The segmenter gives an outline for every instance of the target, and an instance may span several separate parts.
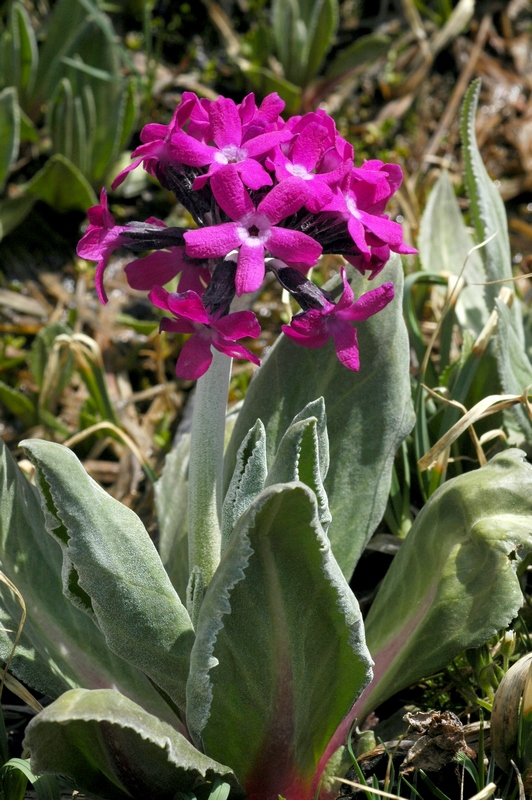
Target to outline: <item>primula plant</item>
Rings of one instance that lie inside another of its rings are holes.
[[[407,335],[401,309],[402,269],[397,254],[413,252],[384,208],[401,181],[400,169],[374,160],[355,168],[352,147],[337,134],[333,121],[320,111],[283,122],[278,96],[268,96],[258,108],[250,95],[239,105],[223,98],[209,103],[186,92],[169,125],[146,125],[130,168],[141,165],[183,204],[198,226],[191,230],[168,227],[158,219],[115,226],[104,191],[77,252],[97,262],[96,286],[105,303],[104,273],[110,254],[119,247],[143,255],[126,266],[128,280],[164,312],[161,329],[188,335],[177,362],[177,375],[197,380],[191,433],[180,436],[155,487],[160,536],[157,550],[137,515],[99,488],[69,449],[51,442],[28,440],[21,445],[36,469],[33,486],[2,449],[0,522],[2,570],[24,599],[28,619],[17,634],[19,611],[10,587],[2,583],[0,650],[15,676],[54,699],[28,726],[26,740],[33,772],[67,775],[80,790],[105,798],[248,797],[252,800],[303,800],[337,794],[348,730],[401,688],[444,666],[464,648],[479,645],[515,616],[522,600],[515,565],[532,547],[531,469],[520,451],[507,450],[481,468],[452,479],[433,494],[413,524],[378,593],[365,626],[348,580],[384,512],[391,485],[394,454],[413,426]],[[231,357],[258,359],[240,340],[259,334],[258,321],[250,310],[232,310],[233,300],[259,289],[266,273],[271,273],[301,307],[256,374],[235,422],[226,409]],[[343,255],[348,266],[322,289],[307,276],[322,252]],[[163,286],[178,276],[178,292],[168,292]]]

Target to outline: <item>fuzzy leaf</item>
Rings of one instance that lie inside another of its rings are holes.
[[[25,601],[27,617],[10,669],[23,682],[52,698],[73,687],[98,688],[114,686],[137,702],[163,717],[176,722],[176,718],[168,706],[139,671],[109,650],[102,634],[91,619],[68,602],[62,592],[61,567],[61,549],[47,532],[37,489],[31,485],[14,462],[0,438],[0,569],[15,584]],[[0,583],[0,656],[5,662],[12,650],[21,610],[19,603],[5,584]]]
[[[519,394],[532,385],[532,366],[520,338],[515,329],[515,323],[510,310],[505,303],[497,299],[496,304],[498,313],[497,344],[497,362],[500,381],[504,392],[512,394]],[[523,406],[519,405],[512,409],[520,428],[523,432],[528,442],[532,442],[532,425],[529,415]]]
[[[387,53],[390,47],[390,39],[387,35],[371,33],[360,37],[350,44],[339,51],[332,62],[327,68],[325,75],[327,81],[338,79],[350,74],[355,70],[362,68],[370,64],[372,65]]]
[[[419,514],[387,573],[366,620],[367,644],[375,661],[374,678],[356,705],[355,712],[360,720],[387,698],[416,681],[445,666],[462,650],[481,645],[498,630],[506,627],[517,614],[522,602],[522,593],[515,573],[518,563],[532,548],[532,468],[525,460],[525,454],[518,450],[509,450],[496,456],[485,466],[446,482],[431,498]]]
[[[18,105],[16,88],[8,87],[3,90],[0,94],[0,191],[2,190],[8,177],[10,169],[18,157],[20,138],[20,111]]]
[[[328,533],[335,557],[346,577],[350,577],[361,553],[384,513],[389,492],[394,455],[400,443],[411,429],[414,422],[410,391],[408,338],[402,315],[402,268],[399,258],[393,258],[377,278],[369,282],[357,274],[352,276],[351,283],[357,296],[387,281],[394,281],[396,294],[394,301],[377,315],[358,325],[361,370],[357,373],[348,370],[338,361],[332,343],[316,350],[300,347],[283,336],[279,338],[251,383],[227,450],[225,462],[227,486],[233,473],[237,449],[245,436],[258,418],[264,423],[267,437],[267,458],[270,465],[291,422],[306,404],[320,396],[324,398],[327,418],[331,463],[324,483],[332,518]]]
[[[15,198],[6,198],[0,202],[0,241],[19,225],[26,217],[32,209],[35,202],[36,198],[22,195]]]
[[[248,509],[254,499],[264,488],[267,473],[266,456],[266,435],[261,421],[259,419],[248,433],[238,450],[235,469],[227,492],[224,500],[222,514],[222,550],[224,549],[240,516]]]
[[[161,476],[155,485],[154,493],[159,527],[159,551],[162,562],[182,602],[186,603],[186,592],[189,579],[188,547],[187,536],[188,527],[187,520],[188,494],[188,470],[190,451],[190,434],[185,432],[166,457],[164,466]]]
[[[74,209],[85,211],[87,207],[97,203],[97,199],[90,185],[80,171],[64,156],[59,153],[50,158],[39,172],[23,187],[26,193],[46,202],[58,211],[62,212]]]
[[[309,793],[318,762],[335,730],[371,674],[359,607],[331,553],[329,542],[320,525],[316,500],[312,492],[300,482],[266,487],[237,524],[201,606],[187,692],[187,723],[196,743],[218,760],[232,765],[250,800],[260,797],[304,797]]]
[[[487,279],[482,257],[477,249],[470,252],[474,244],[463,219],[448,172],[444,170],[431,191],[422,219],[418,243],[420,259],[424,270],[434,273],[462,274],[468,284],[483,284]],[[467,285],[461,292],[456,304],[456,314],[461,325],[468,328],[478,336],[487,320],[488,311],[480,286],[476,285],[472,286]]]
[[[63,584],[65,594],[74,604],[94,619],[104,634],[110,649],[142,670],[180,706],[184,707],[189,652],[193,641],[193,629],[187,612],[170,582],[148,533],[135,513],[109,495],[88,476],[80,462],[69,449],[57,444],[38,440],[26,440],[20,444],[34,463],[48,531],[57,539],[63,551]]]
[[[295,481],[301,481],[314,491],[319,504],[321,525],[327,530],[331,520],[327,497],[323,483],[329,467],[329,452],[324,401],[322,399],[309,403],[294,419],[284,435],[266,479],[266,486]],[[316,416],[307,416],[315,412]]]
[[[479,244],[496,232],[495,237],[479,250],[484,263],[488,282],[507,278],[512,280],[511,256],[506,213],[503,201],[500,194],[487,173],[476,141],[475,128],[475,121],[481,85],[481,80],[473,81],[464,99],[461,118],[461,134],[465,171],[465,183],[470,201],[470,211]],[[486,285],[484,289],[487,307],[490,314],[502,284]],[[519,304],[514,304],[512,312],[518,337],[522,342],[524,338]]]
[[[67,692],[37,715],[28,726],[24,743],[31,753],[31,766],[33,771],[66,774],[83,790],[113,800],[122,800],[133,797],[145,800],[173,800],[179,792],[192,792],[199,783],[210,781],[221,775],[238,792],[238,784],[231,770],[200,753],[188,740],[169,725],[145,711],[116,691],[110,690],[89,691],[78,689]]]

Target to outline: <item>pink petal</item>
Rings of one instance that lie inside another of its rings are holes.
[[[328,137],[328,132],[326,128],[318,123],[309,123],[300,134],[295,143],[293,148],[292,159],[294,163],[302,166],[310,172],[314,169],[324,150],[324,143]]]
[[[251,190],[257,190],[267,185],[271,186],[273,182],[271,177],[261,164],[250,158],[236,165],[238,171],[244,184]]]
[[[299,231],[278,227],[273,227],[270,231],[270,236],[267,243],[267,248],[274,256],[286,261],[305,263],[310,266],[314,265],[321,254],[322,250],[322,246],[311,237]]]
[[[152,288],[147,298],[157,307],[166,311],[169,311],[168,304],[168,300],[169,292],[161,286],[156,285],[152,287]]]
[[[364,226],[360,220],[352,215],[350,215],[347,221],[347,226],[350,234],[359,250],[363,253],[370,253],[369,247],[366,241],[365,234],[365,230]]]
[[[190,334],[195,332],[194,323],[187,320],[164,317],[160,323],[159,332],[166,332],[182,334]]]
[[[213,137],[217,147],[221,149],[229,145],[233,145],[240,146],[242,139],[242,125],[237,106],[232,99],[220,97],[210,105],[210,120],[213,133]]]
[[[198,294],[192,291],[188,291],[182,294],[176,293],[170,293],[167,298],[168,310],[176,316],[180,318],[207,325],[209,321],[207,313]]]
[[[252,120],[256,113],[257,109],[255,101],[254,93],[250,93],[243,99],[239,106],[239,115],[243,126],[248,125]]]
[[[143,144],[155,141],[160,141],[165,139],[171,128],[171,125],[166,125],[158,123],[149,123],[142,128],[140,135],[140,139]]]
[[[261,329],[260,325],[254,313],[250,311],[240,311],[221,318],[211,324],[225,336],[234,340],[249,337],[255,338],[260,335]]]
[[[309,183],[312,193],[306,203],[307,208],[314,213],[319,213],[320,210],[332,200],[333,194],[329,186],[316,175]]]
[[[156,251],[146,257],[137,259],[129,263],[125,268],[126,277],[129,285],[134,289],[142,291],[148,291],[155,285],[163,286],[175,277],[183,267],[184,248],[176,248],[171,251]]]
[[[224,223],[222,224],[185,232],[184,237],[186,245],[186,252],[188,256],[195,258],[225,257],[232,250],[240,246],[241,240],[238,232],[239,226],[235,223]]]
[[[173,133],[170,140],[173,151],[174,150],[178,160],[185,164],[198,167],[205,166],[213,161],[217,152],[217,149],[198,141],[194,138],[181,131]]]
[[[242,219],[245,215],[253,212],[255,208],[239,176],[236,166],[232,164],[215,172],[211,178],[211,188],[216,200],[221,208],[226,212],[231,219],[238,221]]]
[[[184,345],[179,355],[176,365],[175,372],[178,377],[187,380],[195,380],[202,376],[208,369],[212,362],[211,341],[207,339],[194,334]]]
[[[137,168],[141,164],[144,159],[140,158],[127,166],[116,176],[111,185],[111,189],[114,191],[117,187],[123,183],[129,172]]]
[[[358,371],[360,367],[360,363],[357,339],[357,330],[347,323],[336,328],[332,332],[337,355],[341,363],[348,368],[354,371]]]
[[[276,92],[266,96],[262,102],[257,112],[256,117],[267,122],[275,122],[284,109],[285,105],[284,101],[279,96]]]
[[[297,178],[288,178],[274,187],[258,205],[257,210],[267,216],[271,223],[275,225],[283,219],[289,217],[295,213],[304,205],[312,191],[306,187],[305,182]]]
[[[206,267],[202,266],[201,262],[187,260],[180,274],[178,288],[180,294],[189,291],[193,291],[201,296],[210,280],[210,272]]]
[[[389,282],[364,294],[349,308],[339,309],[339,303],[336,308],[339,310],[338,317],[343,320],[358,321],[365,320],[377,313],[387,306],[394,299],[394,287],[393,283]]]
[[[220,334],[214,338],[212,344],[217,350],[230,357],[246,359],[258,365],[260,364],[259,358],[243,345],[238,344],[231,340],[226,338]]]
[[[403,235],[401,226],[397,223],[392,221],[385,217],[376,216],[360,210],[361,220],[365,227],[380,239],[384,243],[392,245],[401,245],[403,240]]]
[[[241,245],[238,258],[235,280],[236,292],[239,297],[244,293],[256,291],[261,285],[264,278],[265,271],[264,258],[264,246],[257,237],[251,245],[246,241]]]
[[[344,287],[342,294],[340,298],[335,307],[336,313],[344,309],[346,309],[352,306],[354,298],[354,294],[352,289],[347,279],[346,269],[343,266],[341,269],[341,275]]]
[[[319,311],[314,310],[294,316],[290,325],[283,325],[282,328],[284,334],[293,341],[300,345],[314,349],[321,347],[326,344],[330,337],[330,333],[323,328],[323,319]]]
[[[256,157],[262,155],[283,141],[285,141],[292,136],[288,131],[281,130],[279,131],[273,131],[258,135],[246,141],[245,145],[245,149],[250,157]]]

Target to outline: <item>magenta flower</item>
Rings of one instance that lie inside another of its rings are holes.
[[[324,297],[322,309],[313,308],[293,316],[290,325],[283,325],[283,332],[296,343],[309,348],[320,348],[332,337],[334,342],[337,355],[342,364],[353,371],[359,371],[360,364],[356,328],[350,323],[365,320],[382,310],[394,298],[394,288],[392,283],[387,283],[362,295],[358,300],[354,301],[354,294],[347,280],[345,269],[342,268],[341,274],[344,286],[343,292],[336,305]]]
[[[321,255],[322,247],[311,237],[299,231],[279,226],[280,222],[296,213],[306,202],[310,195],[310,189],[298,179],[289,178],[274,186],[261,201],[256,208],[241,181],[235,166],[216,173],[211,178],[211,187],[218,205],[234,221],[185,232],[186,253],[193,258],[208,258],[223,257],[233,250],[239,250],[235,283],[237,295],[257,290],[261,285],[265,272],[264,258],[265,250],[284,261],[301,263],[311,267]]]
[[[95,286],[99,299],[105,305],[108,301],[103,282],[103,277],[109,258],[113,251],[122,247],[129,247],[136,250],[143,249],[151,249],[150,244],[157,247],[162,229],[173,237],[173,232],[180,229],[168,229],[163,221],[151,217],[144,223],[132,223],[126,226],[117,226],[108,208],[106,189],[102,188],[100,196],[100,205],[92,207],[87,211],[89,225],[84,235],[77,245],[77,255],[88,260],[96,261]],[[166,241],[160,246],[164,247],[174,242]],[[146,246],[141,242],[144,235]],[[149,284],[151,288],[156,281]],[[135,288],[140,287],[131,285]]]
[[[230,164],[234,165],[245,185],[252,190],[257,190],[267,185],[272,186],[272,178],[258,160],[280,142],[292,137],[290,131],[283,128],[278,129],[273,121],[264,129],[259,126],[253,115],[246,126],[243,122],[240,108],[230,99],[220,97],[210,105],[209,112],[212,134],[215,146],[210,146],[197,141],[183,132],[173,135],[172,143],[176,150],[178,158],[185,164],[197,166],[209,166],[208,172],[197,177],[192,185],[194,190],[200,189],[218,171]],[[250,109],[247,107],[243,110],[249,114]]]
[[[99,299],[104,305],[108,300],[103,284],[103,276],[109,258],[113,251],[123,246],[123,241],[120,240],[120,235],[129,229],[125,226],[117,226],[112,215],[108,209],[106,188],[102,188],[100,196],[100,205],[89,208],[87,212],[89,224],[84,235],[77,245],[77,255],[88,260],[96,261],[95,284]]]
[[[260,361],[249,349],[235,341],[246,337],[257,337],[261,330],[255,315],[249,311],[242,311],[220,317],[216,314],[211,314],[205,309],[199,296],[193,290],[181,294],[169,293],[161,287],[155,286],[149,294],[149,298],[154,305],[172,314],[174,318],[162,318],[160,325],[160,330],[192,335],[185,343],[178,358],[176,366],[176,376],[189,380],[195,380],[203,375],[208,369],[212,361],[211,346],[228,356],[247,359],[258,365]]]
[[[351,155],[340,154],[336,148],[338,136],[333,120],[326,115],[321,116],[316,113],[308,113],[291,126],[293,135],[290,141],[277,146],[272,156],[267,158],[266,165],[275,172],[277,180],[281,181],[291,176],[310,183],[311,194],[305,206],[315,214],[333,199],[333,194],[330,187],[338,184],[353,167],[352,148],[347,152]]]
[[[319,347],[332,337],[341,362],[357,371],[359,362],[355,322],[363,320],[385,307],[394,294],[389,283],[355,301],[343,271],[344,290],[339,302],[305,276],[322,254],[340,254],[362,274],[374,278],[387,263],[392,252],[406,255],[417,251],[403,242],[402,228],[386,216],[386,204],[402,183],[401,168],[372,159],[355,168],[353,146],[338,134],[334,120],[322,110],[282,120],[283,100],[274,92],[257,105],[251,93],[239,104],[221,96],[215,102],[185,91],[169,125],[147,124],[141,132],[141,145],[132,153],[132,162],[115,180],[113,188],[123,181],[128,172],[141,164],[190,213],[198,228],[191,230],[168,226],[156,219],[116,226],[103,189],[99,205],[89,210],[89,226],[78,246],[78,255],[97,262],[95,281],[100,301],[107,302],[102,279],[110,254],[120,246],[140,256],[126,266],[127,281],[135,289],[148,290],[153,302],[173,315],[162,320],[161,329],[191,334],[182,351],[176,374],[192,379],[204,373],[211,361],[211,348],[259,362],[238,340],[247,335],[258,335],[258,320],[249,312],[229,313],[235,296],[258,290],[268,269],[303,309],[284,330],[287,336],[307,347]],[[169,294],[161,287],[178,275],[178,293]]]
[[[204,262],[189,258],[185,252],[185,247],[173,247],[168,250],[156,251],[145,257],[137,259],[129,263],[125,268],[128,284],[134,289],[142,291],[149,291],[155,286],[163,286],[179,274],[179,287],[180,293],[191,291],[201,295],[210,279],[210,273]]]
[[[167,166],[175,161],[176,155],[172,143],[172,137],[175,131],[179,131],[193,113],[196,106],[200,106],[200,102],[194,93],[184,92],[181,103],[177,106],[171,121],[168,125],[156,123],[151,123],[143,127],[140,136],[142,144],[134,150],[131,155],[132,163],[122,170],[112,183],[112,189],[115,190],[125,179],[128,173],[133,170],[142,163],[146,171],[155,178],[159,178]],[[201,106],[199,112],[201,116]]]

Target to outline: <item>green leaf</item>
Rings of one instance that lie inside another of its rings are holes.
[[[148,533],[135,513],[109,495],[89,477],[74,454],[62,445],[38,440],[26,440],[20,444],[36,466],[38,486],[44,506],[47,530],[58,540],[63,552],[63,585],[65,593],[72,603],[94,619],[104,634],[110,649],[142,670],[180,706],[184,707],[189,654],[194,635],[188,614],[171,584]]]
[[[308,49],[306,53],[306,67],[303,79],[303,85],[306,86],[318,73],[327,53],[333,45],[339,18],[338,0],[300,0],[300,5],[306,22]]]
[[[423,269],[432,273],[459,275],[461,273],[467,284],[478,284],[466,286],[461,292],[456,304],[456,313],[460,324],[478,335],[486,323],[489,314],[480,284],[486,283],[486,274],[482,257],[477,249],[471,252],[474,243],[467,229],[460,210],[448,172],[444,170],[432,190],[422,218],[418,243],[420,259]]]
[[[327,81],[338,79],[355,71],[362,68],[368,64],[373,64],[387,53],[391,43],[389,37],[382,34],[369,34],[356,39],[353,43],[339,51],[326,71],[325,76]]]
[[[462,650],[481,645],[498,630],[505,628],[517,614],[522,602],[522,594],[516,572],[517,563],[532,549],[532,469],[520,450],[509,450],[496,456],[485,466],[446,482],[431,498],[419,514],[387,573],[366,620],[367,644],[375,661],[374,678],[356,705],[355,712],[361,720],[387,698],[418,680],[445,666]]]
[[[46,32],[46,39],[40,53],[40,60],[34,90],[32,96],[32,105],[37,106],[51,97],[58,83],[66,73],[65,69],[70,68],[61,59],[79,55],[84,62],[117,76],[120,71],[120,62],[127,57],[118,40],[109,17],[105,14],[90,0],[59,0],[55,4],[49,25]],[[101,47],[93,53],[91,58],[85,57],[96,37]]]
[[[66,690],[78,686],[89,688],[114,686],[137,702],[169,721],[178,722],[169,707],[139,671],[111,652],[106,645],[104,637],[88,616],[76,609],[62,594],[61,549],[47,532],[37,489],[31,485],[13,461],[4,443],[0,439],[0,568],[19,590],[26,604],[27,618],[10,669],[18,678],[37,690],[54,698]],[[3,582],[0,586],[0,656],[5,662],[12,651],[21,611],[19,603]]]
[[[497,299],[496,304],[498,315],[497,342],[497,365],[502,388],[504,392],[511,394],[522,394],[527,388],[532,386],[532,366],[518,334],[515,329],[515,322],[510,311],[505,303]],[[512,408],[518,423],[528,442],[532,442],[532,424],[525,408],[521,404]]]
[[[15,162],[18,156],[20,139],[20,114],[17,97],[17,93],[15,87],[9,87],[0,92],[0,190],[1,192],[6,182],[11,168]]]
[[[286,105],[285,114],[294,114],[298,111],[301,101],[301,91],[300,87],[276,75],[273,71],[266,68],[254,65],[251,65],[242,70],[255,90],[263,96],[275,92],[284,100]]]
[[[282,439],[266,479],[266,485],[296,481],[304,482],[316,495],[320,511],[320,522],[326,531],[331,521],[327,497],[323,483],[329,467],[329,447],[327,433],[325,408],[323,397],[310,403],[295,417]],[[307,416],[314,412],[316,416]]]
[[[79,689],[67,692],[37,715],[27,727],[24,745],[31,752],[31,767],[34,772],[49,772],[69,775],[83,791],[115,800],[124,800],[132,797],[150,800],[172,800],[181,792],[192,792],[201,782],[211,782],[221,775],[238,794],[239,786],[231,770],[207,757],[194,748],[187,739],[166,723],[145,711],[116,691],[110,690],[87,691]]]
[[[23,188],[26,194],[36,197],[52,206],[56,210],[62,212],[74,209],[84,211],[98,202],[93,189],[77,167],[61,154],[56,154],[49,159],[44,166]]]
[[[397,296],[388,307],[358,327],[361,368],[359,374],[348,370],[338,361],[332,342],[317,350],[300,347],[283,336],[279,338],[251,383],[226,453],[225,478],[227,486],[233,473],[238,447],[258,418],[264,423],[267,437],[267,458],[270,465],[293,418],[306,404],[320,396],[324,397],[330,446],[330,466],[324,485],[333,519],[328,532],[334,554],[346,577],[350,577],[361,553],[384,513],[390,487],[395,450],[413,426],[409,371],[409,346],[402,314],[402,268],[399,258],[394,257],[377,278],[369,282],[357,273],[351,275],[351,283],[356,296],[387,281],[394,281]]]
[[[24,800],[27,784],[29,779],[32,774],[27,761],[17,758],[13,758],[4,764],[0,770],[0,788],[2,797],[8,800]]]
[[[0,201],[0,241],[6,236],[22,222],[30,212],[37,198],[23,195],[15,198],[8,198]]]
[[[236,464],[223,504],[222,519],[222,552],[227,544],[238,520],[249,507],[255,498],[264,488],[267,474],[266,453],[266,434],[262,422],[258,419],[241,444],[237,453]]]
[[[0,403],[13,414],[20,418],[26,427],[31,427],[37,423],[37,416],[35,403],[28,397],[19,390],[13,388],[1,381],[0,382]]]
[[[470,213],[479,243],[496,233],[495,237],[479,250],[484,262],[488,282],[512,277],[510,247],[505,207],[499,192],[489,177],[485,167],[476,141],[475,128],[475,121],[481,84],[481,80],[474,80],[465,96],[461,118],[461,134],[465,171],[465,183],[470,202]],[[493,310],[501,285],[497,284],[484,287],[487,308],[489,312]],[[518,330],[519,339],[523,339],[520,308],[515,303],[513,312]]]
[[[56,338],[61,335],[71,335],[72,331],[68,326],[60,322],[53,322],[42,328],[36,336],[32,344],[29,357],[29,362],[31,370],[32,376],[39,387],[42,389],[47,373],[48,361]],[[61,375],[57,377],[57,394],[69,383],[73,368],[73,358],[71,353],[69,353],[70,358],[66,363],[62,363],[60,371]]]
[[[238,522],[204,598],[199,617],[187,692],[187,725],[198,746],[222,762],[231,764],[250,796],[310,796],[310,789],[320,758],[336,728],[369,678],[370,664],[364,642],[362,621],[358,605],[331,553],[329,542],[319,523],[317,502],[312,492],[300,482],[267,487]]]
[[[10,60],[11,68],[8,82],[17,88],[21,97],[25,99],[32,88],[38,63],[38,49],[36,36],[27,9],[19,2],[13,2],[11,6],[8,27],[10,38]]]
[[[167,456],[161,476],[155,484],[154,490],[159,530],[159,551],[162,562],[182,602],[186,603],[186,593],[189,577],[188,548],[187,535],[188,527],[187,520],[188,498],[188,469],[190,450],[190,434],[185,432]]]
[[[38,777],[32,773],[28,759],[12,758],[0,769],[0,785],[2,789],[2,797],[8,800],[15,800],[18,796],[22,800],[26,795],[26,787],[28,782],[32,783],[37,800],[60,800],[60,791],[57,777],[53,775],[45,775]]]
[[[303,89],[318,72],[326,54],[332,45],[338,22],[338,0],[273,0],[271,8],[272,20],[272,30],[278,57],[283,67],[285,78]]]

